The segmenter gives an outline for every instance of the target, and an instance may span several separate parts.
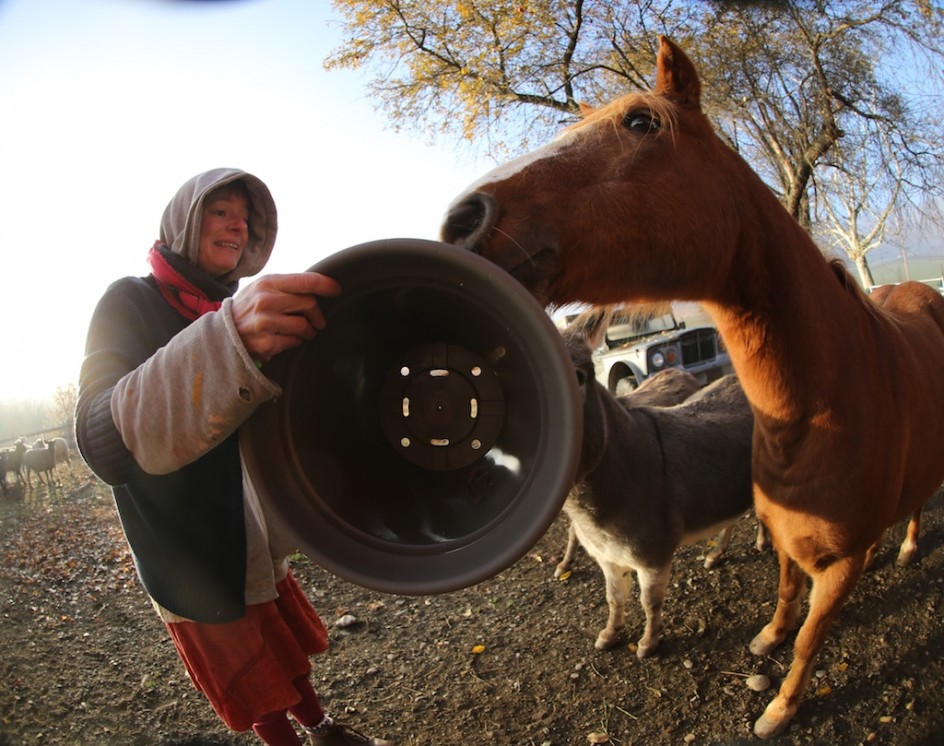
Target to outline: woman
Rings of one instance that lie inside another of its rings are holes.
[[[313,746],[389,743],[364,736],[326,716],[309,681],[310,655],[327,649],[327,630],[292,576],[286,557],[295,549],[267,517],[239,455],[238,427],[257,409],[282,393],[261,371],[263,362],[314,337],[326,324],[316,299],[341,292],[335,281],[317,273],[264,276],[235,296],[239,279],[259,273],[270,256],[276,236],[276,206],[265,184],[253,175],[234,169],[216,169],[196,176],[183,185],[164,212],[159,237],[148,256],[152,272],[147,278],[123,277],[108,288],[92,316],[81,374],[75,426],[80,453],[97,476],[110,485],[140,579],[166,626],[190,676],[224,722],[234,731],[253,729],[265,743],[277,746],[301,743],[288,714],[301,725]]]

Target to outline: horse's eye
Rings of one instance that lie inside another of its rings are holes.
[[[640,134],[646,134],[659,130],[661,126],[659,120],[654,117],[647,111],[631,111],[623,118],[623,125],[630,130]]]

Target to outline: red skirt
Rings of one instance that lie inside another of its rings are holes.
[[[290,572],[276,587],[279,596],[274,601],[247,606],[245,616],[234,622],[222,624],[205,624],[187,621],[166,624],[168,630],[194,684],[205,695],[220,718],[234,731],[246,731],[264,714],[290,708],[301,700],[293,684],[294,679],[310,674],[311,666],[309,656],[327,650],[328,634],[325,626]]]

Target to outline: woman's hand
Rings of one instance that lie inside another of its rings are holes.
[[[257,361],[267,361],[276,355],[316,336],[317,332],[325,327],[325,318],[318,304],[318,297],[337,296],[341,291],[340,285],[332,279],[319,273],[306,273],[263,276],[236,294],[232,304],[232,315],[237,330],[249,354]]]

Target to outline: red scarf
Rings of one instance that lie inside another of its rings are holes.
[[[159,251],[160,242],[156,242],[148,254],[148,260],[159,289],[166,301],[187,319],[194,320],[207,313],[219,310],[223,302],[211,300],[206,293],[188,281],[175,269],[169,264],[167,260]]]

